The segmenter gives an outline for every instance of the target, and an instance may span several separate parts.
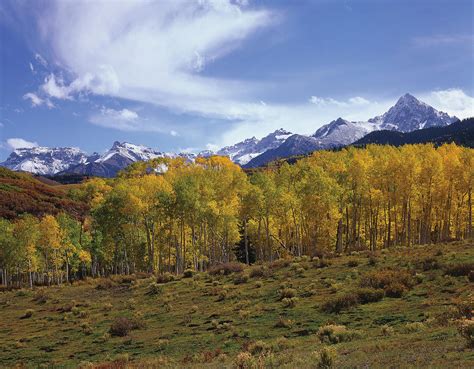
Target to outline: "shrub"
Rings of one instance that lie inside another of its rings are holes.
[[[136,319],[132,319],[125,317],[117,317],[113,322],[108,332],[113,336],[117,336],[122,337],[127,335],[131,330],[138,329],[143,327],[143,323]]]
[[[255,287],[257,288],[261,288],[263,286],[263,282],[262,281],[258,281],[255,283]]]
[[[49,298],[45,291],[44,290],[40,290],[34,295],[33,300],[39,304],[45,304]]]
[[[474,271],[474,263],[458,263],[456,264],[451,264],[447,266],[445,270],[445,274],[456,277],[463,276],[467,276],[472,272]]]
[[[330,299],[323,304],[322,309],[324,312],[331,313],[338,313],[343,310],[355,306],[359,303],[357,294],[351,293],[345,293],[347,294],[340,295]]]
[[[330,262],[328,261],[324,258],[314,258],[313,261],[313,267],[316,268],[324,268],[330,266]]]
[[[382,300],[386,292],[382,289],[366,288],[361,288],[355,291],[357,296],[358,300],[361,304],[371,303],[372,302],[376,302]]]
[[[407,290],[407,289],[403,284],[397,283],[392,283],[385,287],[385,292],[386,296],[395,298],[399,298],[403,296],[403,295]]]
[[[283,306],[287,308],[291,308],[295,307],[298,301],[298,298],[296,297],[293,297],[289,298],[283,298],[282,300]]]
[[[468,278],[470,282],[474,282],[474,271],[471,270],[468,275]]]
[[[153,282],[149,285],[147,295],[161,295],[163,292],[163,286],[162,286],[155,282]]]
[[[175,276],[172,274],[168,272],[166,272],[162,274],[157,275],[156,283],[161,284],[168,283],[175,280]]]
[[[318,355],[318,359],[317,368],[320,369],[330,369],[334,367],[336,356],[336,351],[331,348],[325,347],[324,348],[320,350],[317,354]]]
[[[107,290],[112,288],[116,286],[116,283],[112,280],[108,278],[103,278],[98,281],[96,288],[98,290]]]
[[[240,352],[236,357],[234,361],[234,367],[237,369],[250,369],[255,367],[255,360],[249,352]]]
[[[297,293],[297,292],[295,289],[291,288],[284,288],[279,291],[279,299],[282,300],[285,298],[292,298],[296,297]]]
[[[353,268],[353,267],[357,267],[359,264],[357,260],[353,259],[352,259],[348,261],[347,266]]]
[[[24,314],[25,315],[22,315],[21,319],[25,319],[29,318],[33,316],[34,310],[30,309],[27,309]]]
[[[370,255],[368,261],[367,265],[368,264],[370,266],[376,266],[378,262],[378,258],[376,256],[372,255]]]
[[[256,266],[258,267],[254,267],[251,269],[249,274],[250,278],[260,278],[265,276],[265,269],[261,266]]]
[[[183,278],[192,278],[194,275],[194,271],[191,269],[186,269],[183,273]]]
[[[416,265],[418,268],[424,271],[435,270],[440,269],[441,266],[437,259],[434,257],[427,257],[427,258],[420,260]]]
[[[228,275],[234,273],[241,273],[244,269],[244,264],[236,262],[227,262],[229,263],[224,263],[218,264],[209,269],[208,273],[211,275]]]
[[[269,268],[272,269],[279,269],[287,267],[291,264],[291,259],[277,259],[269,264]]]
[[[224,289],[219,292],[217,301],[221,301],[225,300],[228,294],[227,290]]]
[[[81,324],[81,328],[83,333],[87,335],[91,335],[93,333],[93,329],[92,328],[88,322],[85,322]]]
[[[467,342],[467,346],[470,348],[474,348],[474,320],[470,319],[464,319],[462,320],[461,320],[459,325],[458,330],[460,334]]]
[[[406,333],[413,333],[421,331],[425,329],[425,325],[421,322],[414,322],[410,323],[407,323],[403,328],[403,332]]]
[[[245,273],[238,273],[234,278],[234,284],[238,285],[239,284],[244,284],[248,282],[249,278],[249,276]]]
[[[282,328],[291,329],[293,325],[293,321],[284,319],[281,315],[278,320],[275,324],[274,327],[277,328]]]
[[[136,276],[132,275],[121,276],[120,283],[123,284],[131,284],[136,280]]]
[[[339,325],[331,324],[320,327],[317,333],[318,337],[322,343],[329,343],[334,344],[342,342],[347,342],[359,336],[357,332],[349,330],[345,325]]]
[[[394,334],[394,328],[388,325],[383,325],[381,328],[381,334],[384,336],[390,336]]]
[[[272,347],[273,351],[278,352],[285,350],[289,348],[290,348],[290,341],[285,337],[278,337],[276,341],[273,343]]]
[[[384,289],[387,297],[401,297],[405,291],[414,286],[414,280],[412,274],[406,270],[390,270],[381,270],[367,273],[362,278],[360,283],[361,287],[369,287],[377,289]]]
[[[248,350],[252,355],[256,355],[264,353],[269,352],[271,349],[269,345],[263,341],[259,340],[252,343],[248,346]]]

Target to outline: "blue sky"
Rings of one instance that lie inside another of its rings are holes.
[[[86,1],[6,1],[0,3],[0,160],[5,159],[13,148],[30,145],[53,146],[77,146],[90,153],[104,151],[116,140],[142,144],[164,151],[195,151],[223,146],[254,135],[260,137],[280,127],[299,133],[312,133],[319,127],[340,116],[354,120],[364,120],[384,112],[406,91],[439,109],[462,118],[474,115],[474,56],[473,1],[304,0],[282,1],[235,0]]]

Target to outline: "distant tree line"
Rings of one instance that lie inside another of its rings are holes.
[[[335,152],[320,151],[291,165],[287,163],[259,170],[247,175],[227,158],[221,157],[198,158],[194,164],[181,159],[159,159],[133,164],[114,179],[93,179],[71,189],[71,196],[91,209],[87,215],[74,218],[65,214],[47,215],[39,219],[30,215],[22,216],[15,220],[0,219],[0,260],[1,282],[5,285],[61,284],[72,279],[139,272],[160,273],[166,272],[181,273],[187,268],[203,271],[212,265],[237,259],[244,262],[270,261],[280,257],[323,254],[327,251],[341,253],[354,250],[367,250],[435,243],[472,237],[472,190],[474,182],[474,150],[450,144],[435,148],[430,145],[408,145],[399,148],[371,145],[363,149],[350,148]]]

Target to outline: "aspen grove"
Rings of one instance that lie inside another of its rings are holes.
[[[417,244],[431,244],[472,237],[472,191],[474,183],[474,150],[450,144],[436,148],[431,145],[407,145],[400,148],[372,145],[363,149],[349,148],[338,151],[318,151],[292,165],[282,162],[248,173],[225,157],[198,158],[193,164],[181,158],[171,159],[162,158],[133,164],[113,179],[94,178],[70,190],[70,196],[88,205],[89,211],[83,216],[74,217],[64,213],[38,218],[25,214],[13,220],[0,219],[0,270],[2,285],[60,284],[78,278],[142,272],[153,273],[182,273],[187,269],[203,271],[216,264],[235,260],[238,246],[242,248],[239,260],[243,262],[264,261],[293,256],[313,256],[357,250],[376,250],[400,246],[408,248]]]

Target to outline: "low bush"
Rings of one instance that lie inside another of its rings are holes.
[[[264,353],[269,352],[271,349],[270,345],[269,345],[263,341],[259,340],[249,344],[248,349],[249,352],[253,355],[258,355]]]
[[[99,280],[96,286],[96,289],[99,290],[107,290],[112,288],[116,286],[116,283],[112,280],[108,278],[103,278]]]
[[[317,368],[320,369],[330,369],[335,367],[336,353],[334,349],[326,347],[323,347],[317,354]]]
[[[45,304],[49,298],[45,291],[44,290],[40,290],[34,295],[33,300],[33,301],[39,304]]]
[[[355,331],[349,330],[346,326],[342,325],[329,324],[324,326],[320,327],[317,333],[318,337],[322,343],[329,343],[334,344],[338,343],[351,341],[355,338],[359,337],[359,333]]]
[[[239,273],[243,272],[244,268],[244,264],[236,262],[227,262],[229,263],[224,263],[218,264],[210,268],[208,272],[211,275],[228,275],[234,273]]]
[[[143,324],[140,320],[133,318],[133,319],[125,317],[117,317],[113,322],[109,330],[110,336],[117,336],[122,337],[127,336],[130,331],[136,329],[142,328]]]
[[[249,276],[251,278],[260,278],[265,276],[266,272],[263,266],[257,266],[250,269]]]
[[[284,288],[279,290],[279,299],[282,300],[285,298],[292,298],[296,297],[297,293],[297,292],[295,289],[291,288]]]
[[[428,257],[423,259],[416,263],[417,268],[422,270],[423,271],[436,270],[441,268],[441,266],[437,259],[434,257]]]
[[[460,334],[463,338],[465,338],[467,345],[470,348],[474,348],[474,320],[472,319],[464,319],[459,322],[458,330]]]
[[[283,304],[283,306],[287,308],[291,308],[295,307],[299,299],[296,297],[293,297],[289,298],[284,298],[281,300]]]
[[[275,324],[274,327],[276,328],[280,328],[291,329],[293,325],[293,321],[288,319],[284,319],[281,315],[278,320]]]
[[[394,328],[386,324],[381,327],[381,334],[384,336],[390,336],[394,334]]]
[[[383,289],[365,288],[359,288],[361,289],[357,289],[355,293],[356,293],[358,300],[361,304],[365,304],[375,302],[382,300],[385,295],[385,291]]]
[[[421,322],[413,322],[411,323],[406,323],[402,330],[405,333],[413,333],[422,331],[425,329],[425,325]]]
[[[156,283],[161,284],[167,283],[171,282],[175,280],[175,275],[172,274],[168,272],[164,272],[166,273],[160,274],[158,275],[156,279]]]
[[[285,337],[278,337],[274,343],[272,345],[272,351],[276,352],[280,352],[286,350],[291,347],[290,341]]]
[[[358,296],[354,293],[348,293],[331,298],[322,305],[322,311],[329,313],[338,313],[343,310],[355,306],[359,303]]]
[[[258,281],[255,283],[255,287],[257,288],[261,288],[263,286],[263,282],[262,281]]]
[[[192,278],[194,275],[194,271],[191,269],[186,269],[183,273],[183,278]]]
[[[149,286],[148,288],[147,295],[153,295],[151,296],[157,295],[161,295],[163,292],[163,286],[155,282],[152,282]]]
[[[360,287],[368,287],[376,289],[385,289],[385,295],[389,297],[401,297],[403,293],[413,287],[415,281],[411,273],[406,270],[391,270],[387,269],[367,273],[361,278]]]
[[[237,369],[251,369],[255,367],[256,365],[256,361],[254,357],[248,352],[244,351],[245,352],[240,352],[236,357],[234,361],[234,367]]]
[[[445,274],[456,277],[463,276],[469,276],[470,273],[474,271],[474,263],[458,263],[456,264],[451,264],[446,266],[445,270]]]
[[[238,285],[239,284],[244,284],[248,282],[249,278],[248,274],[244,273],[238,273],[234,278],[234,284]]]
[[[269,264],[269,268],[272,269],[279,269],[287,267],[291,264],[291,259],[277,259]]]
[[[347,266],[353,268],[353,267],[357,267],[359,264],[357,260],[353,259],[352,259],[347,262]]]
[[[31,309],[27,309],[23,315],[22,314],[21,319],[26,319],[32,317],[34,313],[34,310]]]

